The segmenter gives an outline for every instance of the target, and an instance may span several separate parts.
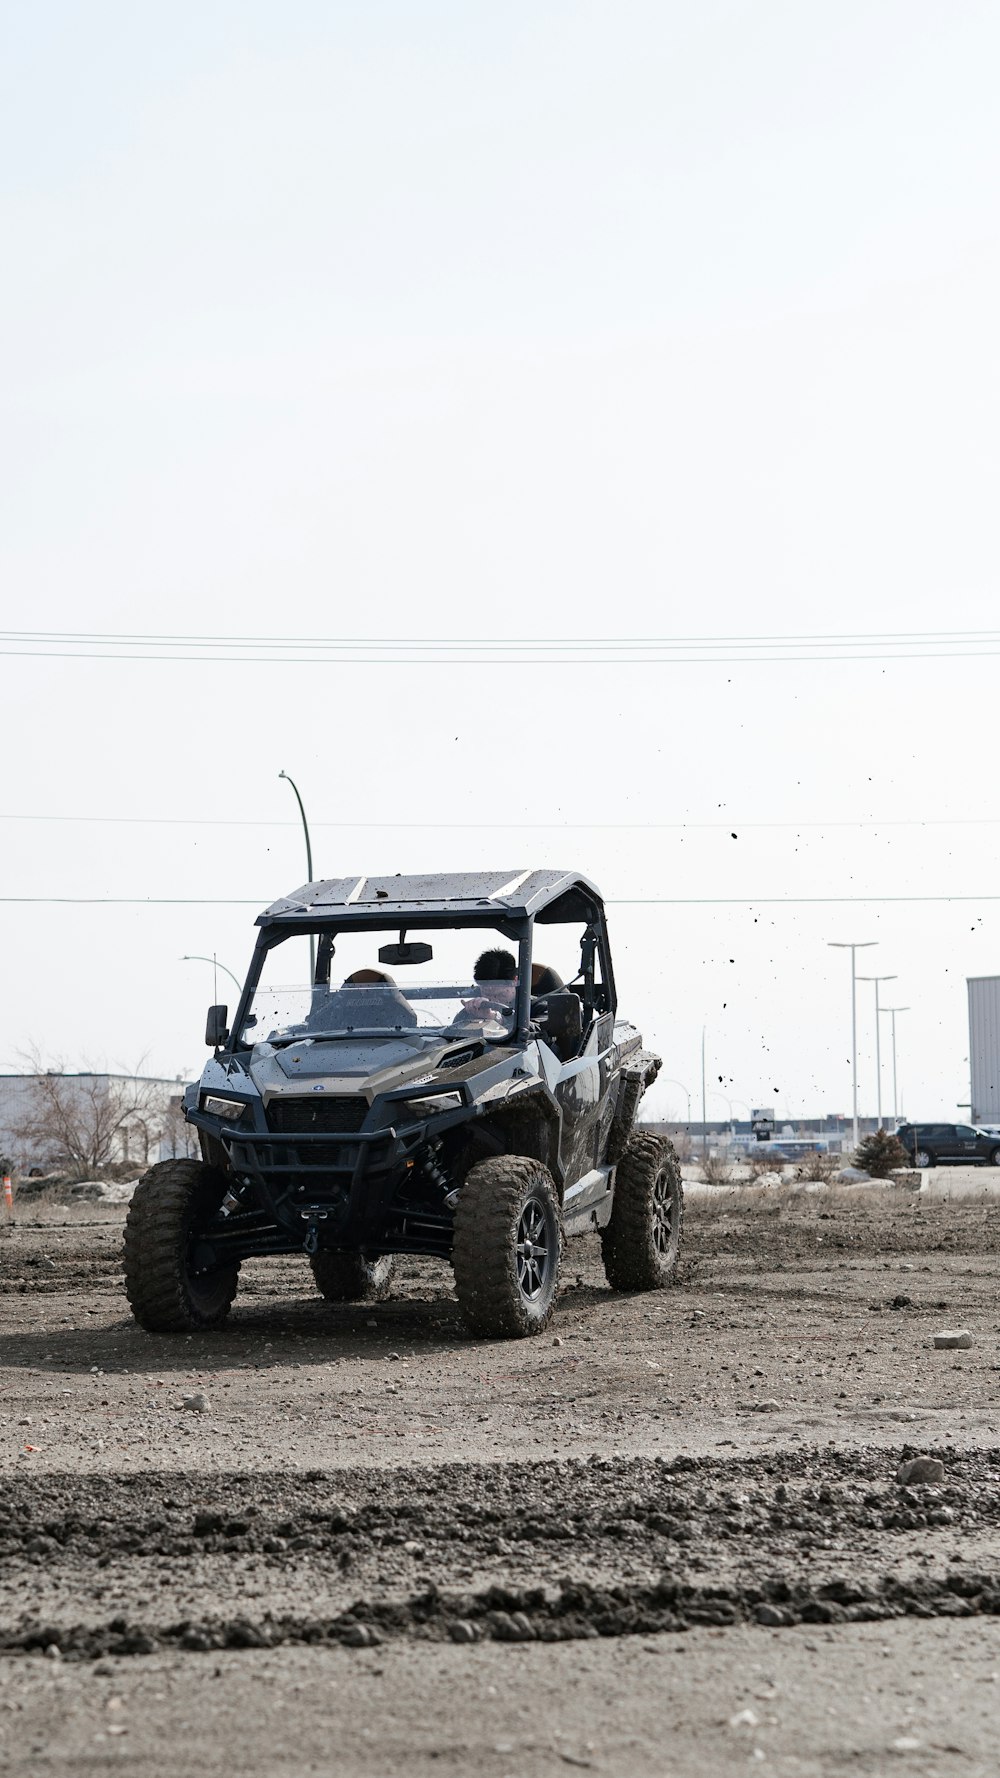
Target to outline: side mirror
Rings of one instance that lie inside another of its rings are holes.
[[[532,1021],[542,1026],[548,1038],[570,1043],[578,1041],[582,1035],[582,1007],[578,996],[571,991],[562,990],[535,1000],[532,1004]]]
[[[206,1045],[215,1048],[221,1047],[226,1041],[229,1035],[228,1022],[228,1009],[226,1005],[213,1005],[208,1008],[205,1039]]]
[[[401,942],[380,946],[378,953],[379,962],[394,966],[419,964],[429,962],[433,956],[432,946],[423,942]]]

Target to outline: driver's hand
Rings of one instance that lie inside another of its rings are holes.
[[[484,1020],[492,1015],[492,1007],[489,1000],[482,998],[476,998],[463,1002],[463,1008],[471,1017]]]

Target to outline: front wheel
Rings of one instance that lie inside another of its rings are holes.
[[[553,1179],[543,1164],[527,1157],[503,1156],[484,1161],[471,1168],[461,1188],[455,1214],[452,1259],[457,1296],[471,1331],[483,1337],[514,1338],[540,1333],[550,1320],[556,1300],[562,1243],[561,1212]]]
[[[934,1166],[934,1159],[930,1152],[924,1149],[917,1149],[914,1156],[914,1164],[919,1169],[928,1169]]]
[[[136,1320],[150,1332],[196,1331],[220,1324],[228,1313],[238,1286],[239,1263],[218,1265],[206,1232],[216,1216],[228,1185],[223,1171],[195,1159],[175,1159],[156,1164],[139,1180],[130,1204],[124,1233],[124,1267],[126,1294]]]
[[[334,1303],[374,1302],[383,1300],[389,1295],[396,1267],[395,1257],[388,1255],[370,1259],[360,1252],[317,1252],[310,1261],[316,1286],[326,1301]]]
[[[614,1290],[637,1292],[662,1288],[672,1281],[676,1268],[683,1218],[683,1189],[680,1167],[670,1141],[644,1132],[632,1134],[617,1168],[611,1216],[601,1235],[606,1278]]]

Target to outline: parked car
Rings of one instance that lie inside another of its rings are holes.
[[[911,1124],[900,1125],[897,1137],[918,1168],[928,1168],[940,1164],[979,1164],[1000,1166],[1000,1136],[996,1133],[969,1125],[941,1123]]]

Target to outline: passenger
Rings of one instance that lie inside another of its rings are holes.
[[[377,969],[362,968],[349,975],[339,989],[332,991],[326,1000],[310,1014],[306,1027],[313,1032],[350,1028],[410,1028],[418,1024],[417,1015],[390,975]]]
[[[531,974],[531,993],[533,999],[564,989],[565,984],[559,973],[549,966],[533,962]]]

